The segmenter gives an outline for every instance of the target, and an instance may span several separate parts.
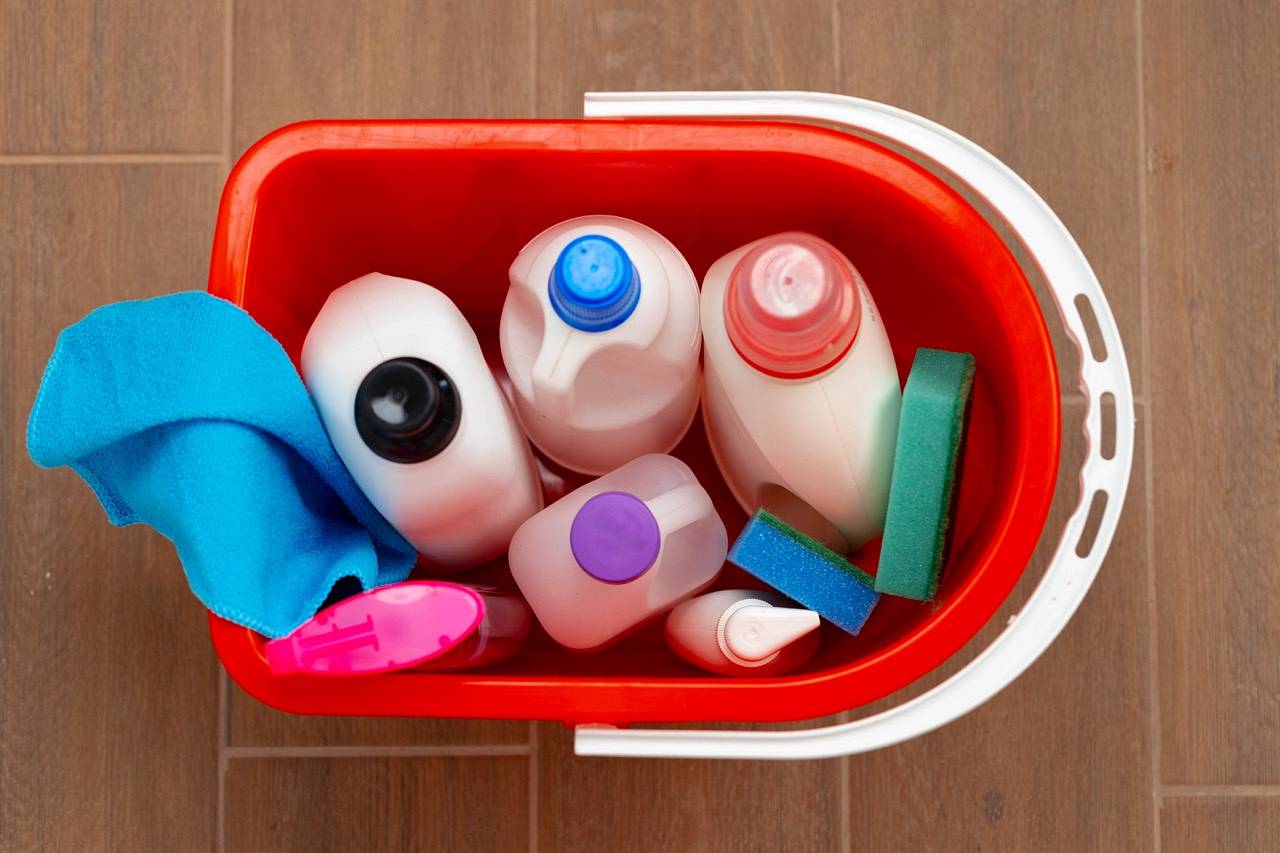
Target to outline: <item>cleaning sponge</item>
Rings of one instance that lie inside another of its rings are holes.
[[[871,577],[816,541],[799,532],[765,510],[759,510],[748,522],[728,553],[728,560],[851,634],[859,632],[878,600]]]
[[[967,401],[971,388],[975,365],[973,355],[922,348],[917,351],[902,397],[899,427],[880,559],[874,586],[878,592],[920,600],[930,600],[936,594],[946,538]]]

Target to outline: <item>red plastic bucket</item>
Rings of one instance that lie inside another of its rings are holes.
[[[932,173],[880,145],[835,131],[778,122],[621,121],[543,122],[427,121],[315,122],[283,128],[249,149],[231,174],[220,207],[208,291],[242,305],[296,357],[306,330],[331,289],[374,270],[429,282],[452,296],[487,344],[493,344],[510,261],[527,240],[549,225],[580,214],[609,213],[633,218],[660,230],[682,250],[699,277],[718,256],[757,237],[785,230],[808,230],[834,243],[855,262],[876,298],[903,374],[919,345],[972,352],[978,364],[949,562],[936,602],[922,604],[885,597],[858,638],[828,629],[820,655],[803,670],[785,677],[720,679],[697,673],[668,652],[656,625],[599,655],[574,655],[537,636],[527,652],[499,669],[460,674],[405,672],[348,680],[269,674],[258,634],[210,615],[213,642],[228,672],[245,690],[269,705],[295,713],[549,719],[571,722],[768,721],[810,718],[846,710],[885,696],[933,669],[959,649],[993,614],[1020,577],[1041,532],[1053,492],[1059,458],[1060,410],[1058,379],[1046,325],[1031,287],[1001,238],[972,206]],[[719,477],[699,421],[676,451],[708,486],[733,536],[746,519]],[[719,586],[750,583],[730,566]],[[870,548],[854,561],[874,569],[876,554]]]

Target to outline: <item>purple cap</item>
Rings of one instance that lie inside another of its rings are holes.
[[[645,503],[633,495],[625,492],[607,492],[592,497],[579,510],[573,520],[570,531],[570,543],[573,554],[580,567],[594,578],[607,583],[626,583],[641,575],[651,567],[657,558],[661,544],[661,534],[656,519]]]

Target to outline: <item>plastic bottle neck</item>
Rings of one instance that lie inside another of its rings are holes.
[[[598,234],[586,234],[573,239],[560,253],[553,268],[548,286],[548,297],[555,312],[568,326],[583,332],[602,332],[616,327],[626,321],[638,306],[641,290],[640,278],[631,259],[621,245],[611,238]]]
[[[724,304],[727,337],[741,357],[762,373],[782,378],[802,378],[823,372],[841,360],[855,341],[861,318],[860,276],[849,262],[834,246],[810,234],[792,232],[761,240],[746,253],[730,273]]]

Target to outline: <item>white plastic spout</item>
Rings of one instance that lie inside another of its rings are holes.
[[[723,649],[731,656],[753,663],[766,660],[819,626],[820,618],[816,612],[800,608],[775,607],[761,601],[747,601],[740,607],[731,610],[722,624]]]

